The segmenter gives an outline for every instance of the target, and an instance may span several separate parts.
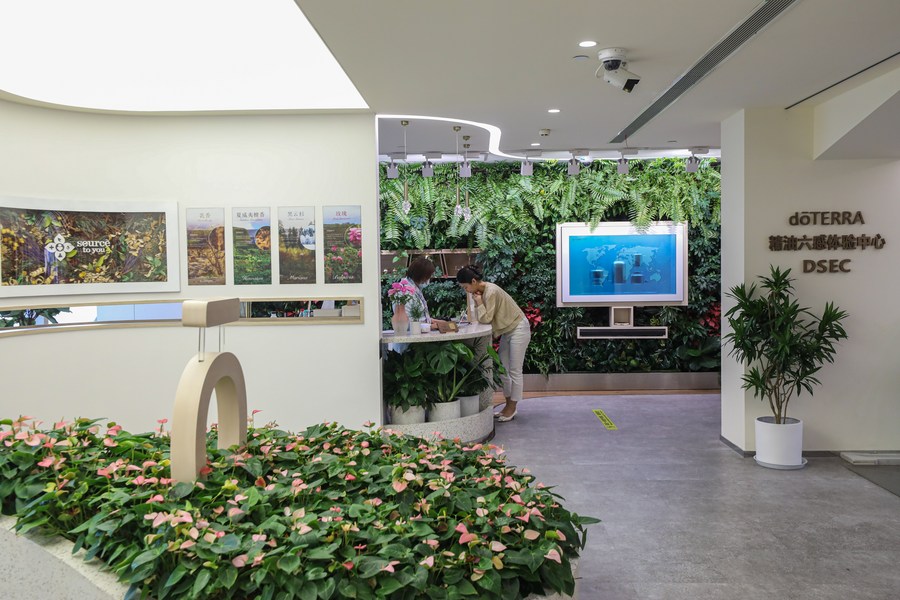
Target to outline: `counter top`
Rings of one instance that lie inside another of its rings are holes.
[[[491,334],[491,327],[489,324],[474,323],[462,325],[457,332],[441,333],[435,330],[428,333],[424,333],[416,335],[409,335],[395,336],[392,330],[382,331],[381,336],[382,343],[410,343],[443,342],[463,340],[487,336]]]

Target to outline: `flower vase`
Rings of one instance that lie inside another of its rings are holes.
[[[398,306],[394,315],[392,316],[391,321],[395,336],[406,336],[409,332],[409,318],[406,311],[406,307],[403,305]]]

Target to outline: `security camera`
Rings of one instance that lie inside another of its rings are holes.
[[[603,79],[608,83],[628,93],[631,92],[640,80],[640,76],[626,69],[627,64],[625,50],[621,48],[609,48],[598,51],[598,58],[602,65],[597,69],[596,76],[600,78],[600,72],[603,71]]]

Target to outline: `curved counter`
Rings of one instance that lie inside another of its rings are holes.
[[[458,332],[441,333],[434,330],[428,333],[417,334],[413,335],[396,335],[391,331],[383,331],[381,334],[381,339],[383,343],[418,343],[458,341],[491,335],[491,328],[490,324],[474,323],[461,325]]]
[[[480,394],[478,414],[454,419],[413,424],[385,424],[386,428],[407,434],[425,438],[433,438],[439,436],[448,439],[458,438],[465,443],[482,442],[494,436],[493,402],[493,389],[487,389]],[[391,331],[382,331],[381,340],[383,344],[396,343],[420,343],[466,341],[478,351],[479,347],[486,348],[491,339],[491,326],[487,324],[473,323],[461,326],[458,332],[441,333],[437,331],[422,334],[397,336]]]

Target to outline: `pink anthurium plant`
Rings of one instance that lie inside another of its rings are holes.
[[[4,514],[16,515],[20,534],[35,528],[68,538],[90,558],[99,558],[133,589],[135,597],[163,599],[289,598],[310,599],[355,598],[522,598],[533,593],[574,591],[570,560],[584,547],[586,525],[598,520],[568,512],[551,490],[506,463],[496,446],[445,441],[431,442],[378,429],[352,430],[328,423],[314,426],[299,434],[285,432],[273,424],[250,429],[247,446],[217,451],[215,426],[208,435],[208,464],[199,483],[173,483],[169,477],[169,441],[163,422],[156,433],[130,434],[114,423],[83,419],[42,430],[31,417],[0,421],[0,504]]]

